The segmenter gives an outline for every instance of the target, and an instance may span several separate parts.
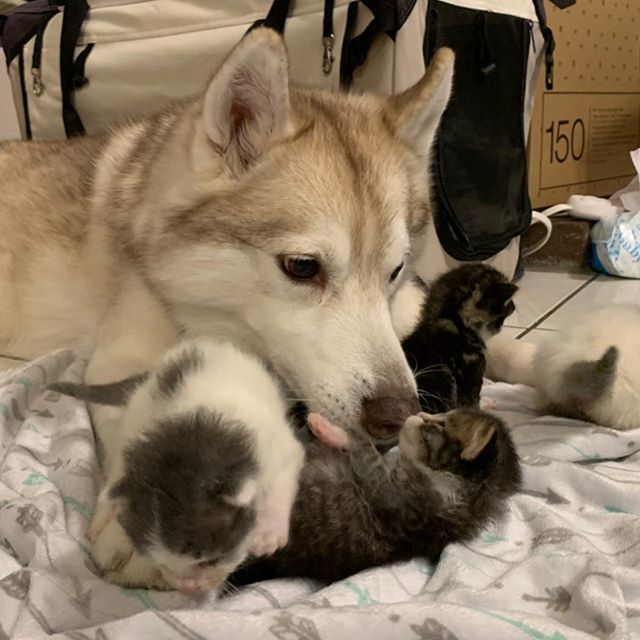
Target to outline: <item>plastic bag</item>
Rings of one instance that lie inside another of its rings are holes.
[[[595,225],[591,233],[592,243],[590,257],[590,264],[593,269],[607,274],[629,278],[640,278],[640,211],[635,213],[631,212],[626,212],[617,216],[602,220]]]
[[[640,149],[636,149],[630,153],[637,174],[626,187],[622,189],[612,196],[610,200],[611,205],[618,207],[625,212],[612,216],[605,216],[592,228],[591,237],[590,265],[594,270],[611,275],[629,278],[640,278]]]

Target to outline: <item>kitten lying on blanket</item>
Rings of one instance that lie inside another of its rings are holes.
[[[329,582],[344,578],[366,568],[421,555],[435,562],[447,543],[469,541],[491,520],[502,515],[508,497],[518,489],[520,480],[519,462],[507,430],[499,419],[478,409],[462,409],[438,416],[423,414],[409,418],[401,430],[397,456],[382,457],[365,434],[341,430],[314,413],[309,415],[309,425],[317,440],[308,445],[297,498],[292,513],[289,543],[271,556],[250,561],[230,579],[237,585],[275,577],[302,576]]]
[[[541,344],[535,345],[523,341],[499,337],[490,341],[489,350],[492,377],[513,383],[529,384],[537,389],[542,409],[621,430],[640,428],[640,306],[628,305],[612,305],[583,313],[563,329],[549,334]]]
[[[478,405],[485,368],[485,339],[499,332],[505,320],[515,309],[512,298],[519,287],[508,282],[500,272],[486,265],[473,263],[462,266],[445,273],[433,282],[423,307],[420,321],[413,333],[401,343],[410,366],[414,368],[422,409],[427,412],[438,413],[458,407]]]
[[[89,533],[96,561],[106,572],[109,580],[134,586],[174,587],[187,592],[216,588],[250,551],[255,556],[270,553],[287,542],[290,512],[298,486],[298,476],[304,460],[304,449],[296,439],[287,416],[288,406],[278,385],[261,363],[230,345],[200,340],[182,343],[164,356],[154,374],[143,374],[111,385],[54,384],[51,389],[97,403],[126,406],[119,436],[119,454],[108,474]],[[117,521],[110,516],[117,510]]]

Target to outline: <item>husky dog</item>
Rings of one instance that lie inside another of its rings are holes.
[[[152,117],[131,122],[100,136],[53,143],[11,143],[0,146],[0,172],[4,185],[0,208],[0,352],[30,358],[54,348],[69,347],[90,358],[85,380],[91,384],[119,380],[154,367],[157,358],[184,335],[208,335],[234,344],[268,362],[294,395],[333,423],[352,428],[360,425],[375,437],[397,434],[407,416],[418,410],[416,386],[392,321],[392,305],[412,273],[411,262],[418,257],[430,215],[428,170],[430,150],[451,90],[454,56],[448,48],[437,51],[423,79],[404,92],[392,97],[289,88],[286,51],[280,35],[260,27],[246,35],[217,70],[203,96],[176,105]],[[122,407],[91,406],[97,437],[104,445],[121,420]]]
[[[296,495],[304,454],[288,418],[288,405],[277,382],[261,362],[230,345],[202,339],[184,341],[164,355],[155,370],[109,385],[53,384],[50,389],[100,404],[125,406],[122,424],[109,442],[114,450],[105,452],[112,461],[89,533],[96,561],[110,580],[128,586],[174,587],[186,592],[216,588],[249,553],[256,557],[270,554],[287,543],[291,508]]]
[[[135,121],[97,137],[50,143],[11,143],[0,146],[0,170],[5,188],[0,206],[0,348],[3,353],[29,358],[56,347],[70,347],[90,357],[86,381],[94,383],[118,380],[152,367],[157,357],[184,335],[208,334],[236,344],[268,361],[295,394],[336,424],[361,425],[375,436],[401,427],[405,418],[417,409],[416,387],[395,332],[390,307],[410,276],[430,214],[428,176],[429,152],[452,85],[453,53],[440,49],[422,80],[396,97],[289,88],[286,53],[281,38],[268,28],[250,31],[224,61],[201,98],[182,102],[153,117]],[[109,438],[108,421],[118,419],[113,408],[93,408],[99,438]]]
[[[579,319],[560,331],[551,333],[541,344],[537,345],[498,336],[489,342],[488,358],[492,377],[514,383],[528,384],[538,391],[541,407],[552,412],[589,421],[616,429],[623,430],[640,427],[640,307],[631,305],[613,305],[605,308],[593,309],[581,315]]]

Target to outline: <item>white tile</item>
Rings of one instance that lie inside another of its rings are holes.
[[[525,329],[513,327],[505,326],[500,330],[500,335],[504,335],[515,339]]]
[[[530,270],[526,272],[523,278],[517,283],[520,288],[515,297],[516,311],[505,321],[505,326],[514,327],[528,327],[591,278],[592,274],[572,273]]]
[[[555,331],[534,329],[529,331],[523,336],[519,337],[526,329],[513,327],[504,327],[501,331],[501,335],[502,335],[527,342],[538,344]]]
[[[605,306],[622,303],[640,305],[640,280],[630,280],[603,276],[599,276],[596,280],[590,283],[581,291],[563,305],[540,325],[540,329],[557,329],[567,325],[579,319],[582,313],[595,307]]]
[[[533,329],[518,339],[524,342],[532,343],[538,345],[546,339],[552,334],[557,333],[554,331]]]

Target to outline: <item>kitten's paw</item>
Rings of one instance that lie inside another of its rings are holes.
[[[288,543],[289,531],[289,519],[280,514],[275,513],[273,514],[265,514],[259,515],[252,539],[251,554],[256,557],[271,555],[280,548],[284,547]]]
[[[98,523],[92,532],[92,554],[97,565],[102,569],[105,574],[109,574],[120,571],[129,561],[134,553],[134,549],[126,533],[116,518],[116,509],[111,509],[108,519],[106,514],[102,514]],[[94,518],[95,523],[98,518]]]
[[[444,425],[446,420],[446,413],[434,414],[423,412],[416,415],[420,419],[426,424],[431,425]]]
[[[313,413],[308,414],[308,424],[311,431],[316,438],[328,446],[335,448],[346,449],[350,448],[351,442],[349,436],[345,430],[332,424],[319,414]]]
[[[100,502],[97,507],[91,522],[87,530],[86,536],[90,543],[94,545],[102,532],[109,523],[117,517],[117,506],[113,503],[109,501],[107,502]]]
[[[142,588],[163,591],[177,589],[176,585],[164,578],[158,566],[149,559],[134,550],[131,555],[127,563],[117,570],[109,572],[105,575],[105,579],[115,584],[128,588]]]
[[[484,411],[493,411],[497,410],[497,402],[493,399],[484,397],[480,399],[479,408]]]

